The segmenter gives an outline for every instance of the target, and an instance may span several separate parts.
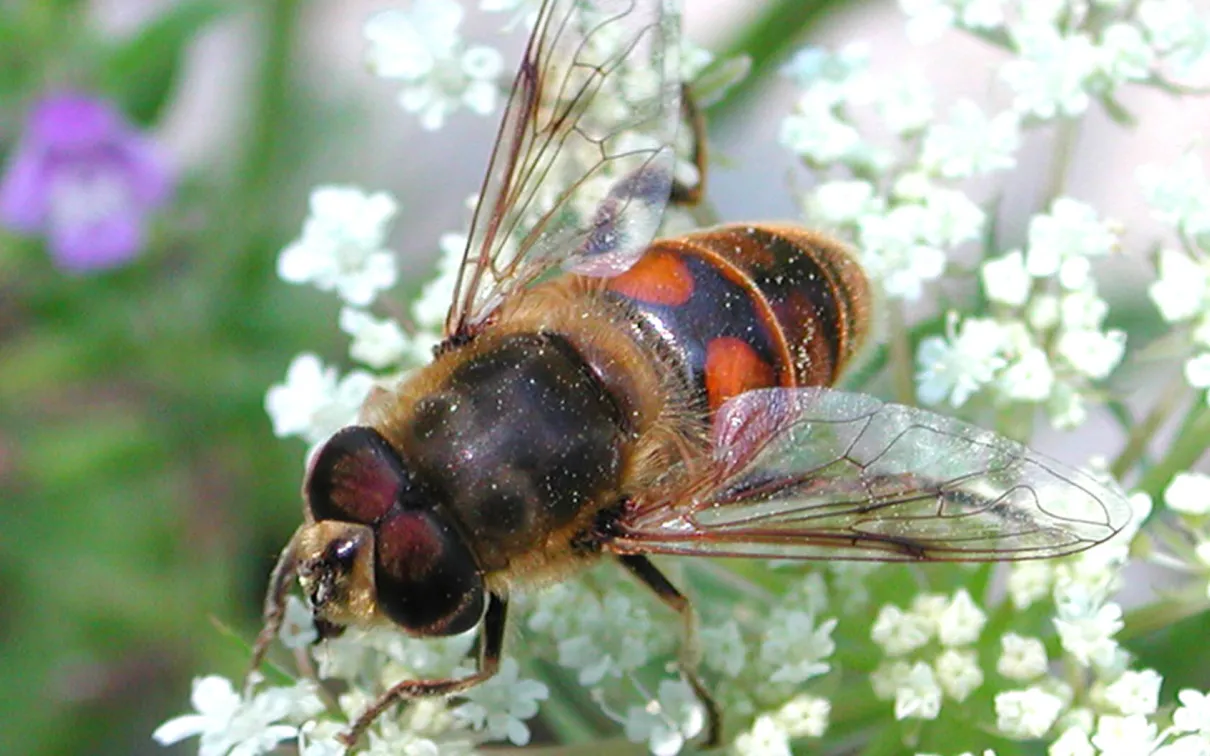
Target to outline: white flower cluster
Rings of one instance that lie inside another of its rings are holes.
[[[1015,55],[1000,71],[1000,77],[1014,93],[1014,108],[1020,113],[1042,119],[1082,114],[1093,99],[1109,99],[1121,85],[1133,82],[1199,85],[1210,75],[1210,18],[1191,0],[1167,0],[1068,2],[1021,0],[900,0],[900,5],[908,17],[908,37],[919,44],[933,41],[950,29],[964,29],[989,40],[997,40]]]
[[[1011,94],[1011,107],[990,115],[971,100],[958,100],[937,118],[933,95],[914,72],[873,75],[868,47],[854,44],[834,54],[812,49],[799,53],[783,71],[802,91],[794,112],[783,121],[780,141],[823,179],[803,200],[808,221],[837,230],[853,242],[865,266],[891,300],[916,300],[947,271],[961,271],[956,251],[974,240],[984,243],[979,275],[991,312],[983,317],[946,316],[946,333],[927,337],[919,344],[917,390],[923,403],[960,406],[981,391],[996,404],[1029,403],[1043,406],[1056,426],[1066,428],[1083,423],[1089,399],[1125,356],[1125,333],[1105,326],[1108,309],[1092,278],[1092,261],[1116,249],[1119,232],[1088,205],[1057,193],[1046,214],[1033,217],[1025,249],[998,250],[987,229],[996,212],[978,207],[956,183],[1015,166],[1022,131],[1082,114],[1093,100],[1111,102],[1115,90],[1128,82],[1171,87],[1210,72],[1210,22],[1185,2],[1097,3],[1030,3],[1001,0],[903,0],[910,37],[924,43],[951,29],[962,29],[1003,45],[1012,53],[996,72]],[[1204,254],[1192,254],[1193,243],[1160,254],[1161,278],[1152,292],[1169,322],[1190,322],[1195,340],[1209,338],[1210,328],[1201,325],[1210,291]],[[1175,171],[1147,168],[1139,175],[1158,215],[1169,217],[1189,241],[1207,236],[1206,181],[1192,153]],[[1185,369],[1192,386],[1210,388],[1210,355],[1204,349],[1190,356]]]
[[[866,46],[852,45],[834,55],[815,49],[802,50],[782,71],[803,89],[794,112],[782,122],[780,141],[812,169],[830,176],[803,199],[807,218],[813,224],[837,230],[852,240],[868,273],[881,284],[889,298],[919,300],[926,285],[939,279],[946,269],[947,259],[956,248],[981,237],[987,216],[966,194],[950,185],[953,181],[1011,167],[1019,138],[1018,116],[1010,112],[988,117],[973,101],[956,102],[946,120],[935,121],[931,93],[917,75],[907,73],[892,77],[873,75]],[[873,107],[883,128],[898,140],[899,150],[883,146],[860,131],[855,112]]]
[[[405,111],[419,115],[421,125],[429,131],[443,127],[448,116],[463,106],[480,115],[487,115],[494,112],[511,73],[505,69],[503,57],[497,49],[481,45],[467,45],[458,32],[466,10],[457,0],[415,0],[410,10],[390,9],[374,15],[365,26],[365,35],[371,46],[367,56],[370,68],[383,78],[404,82],[399,101]]]
[[[441,241],[440,274],[411,307],[412,330],[406,332],[395,318],[381,318],[369,311],[379,293],[394,286],[397,277],[395,255],[383,246],[397,205],[383,193],[367,194],[354,187],[319,186],[311,193],[311,214],[305,221],[302,236],[283,249],[278,261],[278,274],[289,283],[310,283],[322,291],[334,291],[345,304],[339,314],[339,328],[351,337],[349,356],[354,361],[385,374],[384,379],[389,381],[401,371],[426,362],[439,339],[440,328],[452,294],[455,274],[466,240],[450,234]],[[298,436],[313,446],[356,419],[359,408],[377,380],[372,373],[356,368],[340,378],[335,367],[327,366],[313,352],[297,355],[289,367],[284,383],[270,387],[264,403],[278,437]]]
[[[164,745],[200,735],[202,756],[251,756],[271,752],[281,742],[296,741],[301,756],[341,756],[347,748],[337,739],[375,698],[399,680],[468,675],[464,665],[474,642],[474,632],[444,639],[417,640],[389,630],[363,631],[352,629],[320,646],[310,646],[316,637],[308,609],[292,595],[281,634],[282,643],[310,656],[319,680],[345,691],[334,701],[324,696],[315,682],[301,681],[289,686],[267,686],[259,676],[254,681],[255,693],[238,694],[227,679],[212,676],[195,681],[192,703],[196,712],[165,722],[153,736]],[[525,721],[535,716],[548,691],[544,684],[520,677],[517,661],[505,658],[496,677],[464,694],[465,702],[450,709],[443,700],[423,699],[408,703],[399,717],[381,716],[367,733],[364,753],[377,756],[400,753],[415,756],[473,753],[478,743],[506,739],[515,745],[525,745],[531,736]]]
[[[1180,245],[1162,247],[1157,257],[1158,278],[1149,289],[1150,296],[1163,319],[1174,326],[1183,328],[1183,348],[1188,355],[1183,369],[1188,385],[1201,390],[1210,389],[1210,201],[1210,185],[1201,156],[1190,151],[1172,166],[1149,165],[1139,168],[1138,177],[1154,216],[1173,227]],[[1210,391],[1205,396],[1210,403]]]
[[[963,405],[974,393],[986,389],[997,402],[1042,403],[1057,427],[1079,426],[1087,415],[1086,399],[1095,381],[1105,380],[1125,355],[1125,332],[1103,326],[1110,307],[1098,294],[1091,273],[1091,259],[1110,253],[1118,237],[1108,225],[1097,218],[1094,208],[1065,196],[1054,201],[1049,213],[1035,216],[1030,222],[1027,247],[984,261],[979,276],[993,315],[961,319],[954,312],[948,314],[946,335],[923,338],[917,353],[918,396],[923,403],[936,404],[948,400],[954,407]]]
[[[1210,474],[1189,471],[1176,474],[1164,492],[1164,501],[1168,510],[1178,516],[1173,524],[1176,531],[1173,538],[1165,539],[1166,551],[1161,563],[1185,573],[1192,573],[1207,581],[1206,594],[1210,598],[1210,532],[1206,527],[1210,513]]]
[[[703,731],[706,711],[684,679],[665,677],[679,647],[681,628],[675,616],[611,565],[604,565],[581,578],[560,583],[539,594],[522,598],[522,610],[528,612],[526,651],[571,671],[607,715],[619,722],[630,741],[645,742],[657,756],[670,756]],[[803,691],[806,683],[829,673],[836,619],[818,620],[816,610],[827,604],[826,589],[820,576],[814,575],[761,615],[734,616],[706,625],[700,630],[701,673],[720,684],[712,687],[724,710],[752,723],[746,731],[725,733],[739,754],[789,754],[791,740],[825,734],[831,705],[826,699]],[[645,706],[626,705],[624,715],[615,714],[621,703],[633,701],[636,695],[648,700]],[[655,696],[648,692],[653,684],[657,689]]]
[[[983,684],[984,678],[976,652],[971,646],[978,641],[987,618],[964,588],[947,597],[939,594],[923,593],[916,595],[908,612],[890,603],[882,607],[871,629],[871,638],[888,657],[870,676],[875,696],[882,700],[893,700],[895,719],[935,719],[940,713],[944,695],[962,703]],[[931,645],[934,641],[941,646],[939,653]]]

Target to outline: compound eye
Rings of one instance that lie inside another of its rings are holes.
[[[388,617],[414,635],[454,635],[471,629],[479,622],[485,607],[485,594],[482,577],[473,555],[459,532],[437,511],[397,511],[378,525],[375,578],[378,606]]]
[[[317,521],[332,520],[372,524],[381,519],[400,496],[407,479],[399,456],[380,433],[370,427],[352,426],[343,429],[332,436],[314,458],[304,489],[311,513]]]

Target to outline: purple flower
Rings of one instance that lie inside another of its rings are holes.
[[[84,271],[122,265],[144,246],[144,215],[168,199],[173,183],[170,171],[150,140],[124,119],[123,115],[106,100],[80,93],[64,92],[45,96],[28,114],[24,134],[10,158],[0,186],[0,223],[23,233],[45,233],[53,257],[61,269]]]

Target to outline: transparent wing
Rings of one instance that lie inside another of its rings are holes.
[[[447,337],[459,336],[485,319],[508,295],[534,281],[556,264],[585,275],[608,276],[623,272],[642,254],[657,228],[671,188],[674,154],[672,147],[680,114],[680,85],[677,77],[678,19],[672,0],[545,0],[517,74],[480,195],[445,329]]]
[[[713,431],[714,453],[705,470],[653,497],[632,502],[618,525],[619,536],[608,548],[623,553],[656,553],[816,559],[992,561],[1050,557],[1079,551],[1110,538],[1128,522],[1131,508],[1122,492],[1007,439],[959,421],[919,409],[883,403],[871,397],[826,389],[766,389],[739,395],[720,408]]]

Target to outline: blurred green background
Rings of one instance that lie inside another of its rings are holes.
[[[347,339],[336,329],[337,298],[282,283],[274,273],[277,252],[298,233],[312,185],[341,180],[394,192],[404,208],[398,224],[406,253],[403,295],[420,286],[441,230],[457,230],[467,216],[459,201],[417,227],[407,212],[435,213],[408,185],[410,164],[381,154],[431,153],[434,142],[404,143],[388,134],[360,144],[359,122],[372,108],[387,109],[400,129],[407,117],[395,107],[392,89],[358,68],[364,14],[391,3],[193,1],[94,3],[60,1],[0,3],[0,151],[11,153],[30,103],[50,87],[71,86],[111,97],[134,122],[150,129],[226,135],[183,165],[176,198],[157,218],[148,250],[127,267],[79,277],[54,268],[40,240],[0,233],[0,669],[0,752],[15,754],[195,753],[196,739],[162,750],[149,737],[162,720],[188,710],[189,678],[212,672],[238,677],[247,665],[245,643],[255,632],[264,582],[277,552],[298,522],[303,443],[274,439],[262,402],[267,387],[281,381],[291,357],[304,349],[343,365]],[[733,47],[757,51],[754,84],[819,10],[813,4],[771,3],[734,37]],[[456,150],[473,175],[486,158],[495,121],[459,114],[430,164]],[[374,88],[341,94],[312,43],[340,18],[347,69]],[[231,67],[240,81],[223,102],[188,106],[210,66]],[[216,34],[235,47],[237,61],[213,50]],[[477,186],[474,178],[450,189],[463,198]]]

